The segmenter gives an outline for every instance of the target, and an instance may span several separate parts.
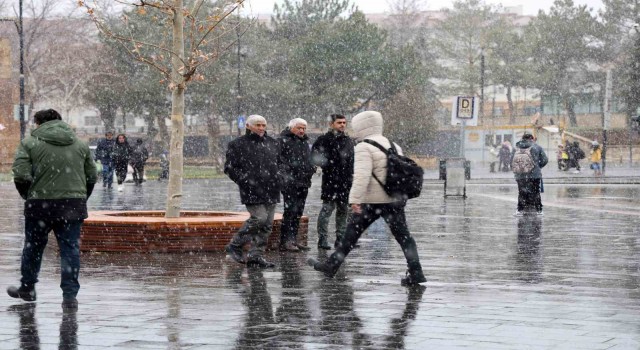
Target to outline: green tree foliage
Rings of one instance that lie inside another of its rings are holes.
[[[589,71],[589,64],[598,61],[598,43],[599,25],[595,18],[591,15],[586,5],[575,5],[572,0],[556,0],[548,13],[541,11],[526,29],[526,40],[531,46],[533,52],[532,85],[541,90],[543,95],[556,96],[567,112],[571,126],[577,126],[575,107],[581,96],[582,89],[591,81]]]

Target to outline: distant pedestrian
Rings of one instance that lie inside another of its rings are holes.
[[[317,221],[318,243],[318,248],[326,250],[332,249],[328,242],[328,232],[329,220],[334,210],[336,210],[335,220],[336,238],[334,246],[336,246],[345,233],[348,213],[348,198],[353,179],[354,149],[355,143],[346,133],[347,121],[345,116],[333,113],[330,117],[329,131],[317,138],[312,147],[312,155],[313,163],[322,168],[322,175],[321,198],[323,202]]]
[[[127,140],[126,135],[120,134],[116,136],[116,141],[113,150],[113,162],[116,174],[117,181],[118,187],[118,191],[121,192],[124,190],[124,183],[128,170],[128,166],[131,154],[131,148]]]
[[[365,142],[360,142],[355,148],[354,175],[353,185],[349,194],[352,212],[348,222],[345,235],[337,246],[335,252],[323,263],[312,258],[307,261],[316,270],[322,272],[328,277],[333,277],[362,234],[373,222],[382,217],[388,225],[392,234],[401,247],[407,263],[408,269],[406,277],[400,280],[402,285],[415,285],[426,282],[419,259],[416,243],[408,229],[405,214],[406,200],[396,197],[392,197],[386,193],[382,185],[387,181],[387,155],[375,145]],[[355,116],[352,121],[352,127],[359,141],[374,141],[386,149],[393,147],[397,150],[398,154],[402,154],[400,147],[391,143],[387,138],[382,135],[383,127],[383,117],[379,112],[371,111],[365,111]]]
[[[95,159],[101,163],[102,171],[103,183],[103,187],[107,187],[109,189],[112,187],[114,171],[113,158],[113,148],[115,144],[115,140],[113,137],[113,132],[108,130],[105,134],[105,138],[100,140],[97,145],[95,155]]]
[[[535,210],[538,215],[543,215],[543,208],[540,195],[542,183],[542,176],[541,169],[548,163],[548,159],[543,149],[534,142],[534,136],[529,132],[525,130],[521,141],[516,142],[516,149],[513,153],[511,164],[518,187],[518,200],[516,216],[522,216],[526,210]]]
[[[169,154],[167,150],[163,150],[160,156],[160,168],[161,168],[159,177],[158,178],[159,182],[161,180],[168,179],[169,177]]]
[[[569,168],[575,168],[574,173],[580,173],[581,168],[580,165],[580,160],[586,158],[585,152],[580,148],[578,141],[574,141],[570,146],[567,151],[569,155]]]
[[[558,170],[563,171],[567,170],[569,157],[567,152],[565,150],[564,146],[560,143],[556,152],[556,156],[557,160]]]
[[[299,227],[299,223],[304,211],[308,190],[311,185],[311,179],[315,171],[315,166],[311,164],[310,147],[306,133],[307,122],[301,118],[295,118],[290,121],[288,127],[282,131],[279,140],[280,144],[279,167],[283,180],[282,191],[284,207],[279,250],[284,251],[292,251],[309,250],[309,248],[297,242],[297,235]]]
[[[132,148],[130,160],[133,170],[133,179],[134,183],[139,185],[143,183],[144,177],[144,168],[149,156],[148,150],[146,148],[142,139],[136,139],[136,145]]]
[[[7,292],[12,298],[20,298],[26,301],[36,301],[36,293],[35,289],[49,232],[53,231],[59,245],[61,284],[63,295],[62,309],[77,309],[76,297],[80,287],[78,280],[80,265],[79,239],[81,226],[87,215],[86,201],[91,194],[97,179],[97,171],[88,145],[78,139],[70,126],[62,121],[59,113],[52,109],[38,111],[34,116],[36,128],[30,135],[21,142],[17,150],[12,168],[16,187],[22,198],[26,200],[24,208],[25,222],[25,239],[21,263],[21,287],[8,287]]]
[[[224,172],[239,186],[241,201],[246,207],[250,216],[225,248],[229,257],[240,263],[245,263],[249,266],[253,266],[265,268],[276,266],[264,258],[268,238],[271,233],[276,204],[280,201],[281,181],[278,166],[279,148],[278,141],[267,135],[266,130],[267,124],[265,118],[259,115],[252,115],[247,118],[246,125],[246,134],[230,142],[227,149]],[[243,246],[248,243],[252,244],[245,260],[243,254]]]
[[[489,162],[490,169],[490,173],[496,173],[496,166],[499,159],[499,150],[496,145],[494,145],[489,147],[489,156],[490,164]]]
[[[602,175],[600,163],[602,159],[602,151],[598,142],[593,140],[590,153],[591,166],[590,164],[590,169],[594,170],[594,175],[596,176],[600,176]]]
[[[510,145],[505,142],[504,142],[501,147],[499,151],[498,157],[499,159],[499,169],[503,172],[508,172],[510,169],[511,150]]]

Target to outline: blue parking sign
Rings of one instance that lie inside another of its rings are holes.
[[[245,117],[244,115],[240,115],[237,119],[238,130],[239,129],[244,129],[245,127]]]

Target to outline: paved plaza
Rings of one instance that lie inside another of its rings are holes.
[[[125,254],[83,253],[80,279],[79,310],[75,313],[62,313],[56,243],[52,235],[37,287],[38,302],[24,303],[0,294],[0,349],[414,349],[640,349],[640,188],[637,184],[591,183],[572,184],[571,175],[554,176],[551,168],[543,197],[545,216],[513,217],[518,191],[511,175],[491,175],[476,171],[467,187],[468,199],[443,198],[443,186],[432,178],[428,181],[421,197],[408,203],[407,216],[428,281],[425,289],[400,287],[406,267],[402,253],[382,222],[376,222],[362,237],[359,248],[351,253],[335,279],[329,280],[305,265],[307,257],[326,257],[326,253],[317,251],[315,225],[320,206],[320,177],[314,177],[305,214],[310,216],[310,253],[268,253],[268,259],[277,263],[276,269],[250,269],[226,260],[223,253],[129,255]],[[19,263],[23,240],[22,202],[12,183],[0,183],[0,285],[3,289],[19,281]],[[105,190],[99,184],[89,202],[90,210],[164,209],[166,183],[149,181],[139,187],[127,184],[123,193]],[[184,210],[242,210],[236,186],[227,179],[184,181]],[[639,169],[611,170],[611,177],[639,176]]]

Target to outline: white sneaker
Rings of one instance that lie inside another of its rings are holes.
[[[123,192],[124,188],[124,185],[119,185],[118,188],[118,192]]]
[[[517,217],[522,217],[524,215],[522,211],[515,211],[517,212],[513,215]]]

